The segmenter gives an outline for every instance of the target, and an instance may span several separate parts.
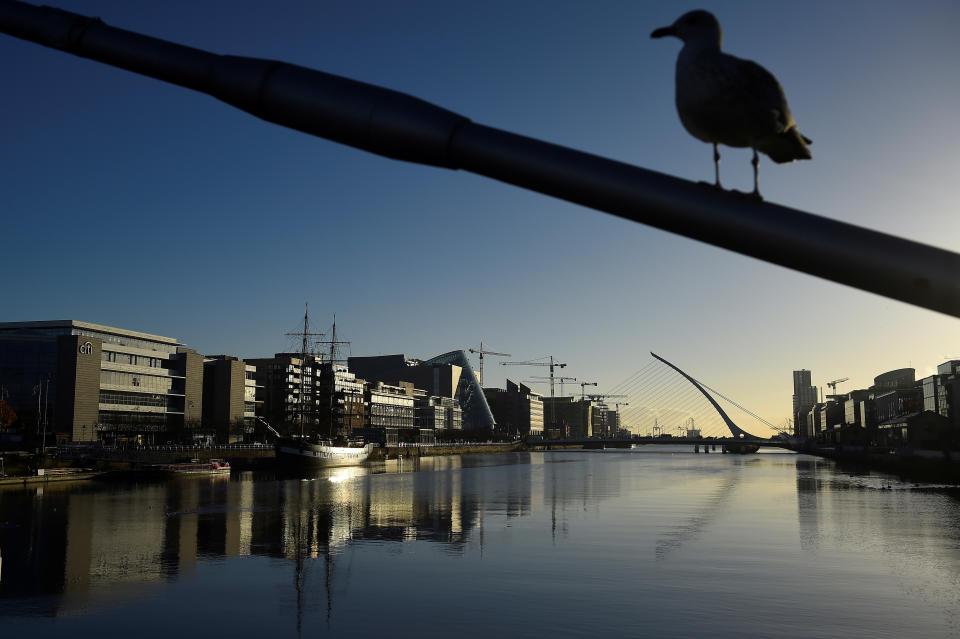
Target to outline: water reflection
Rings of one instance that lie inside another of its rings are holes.
[[[681,524],[668,532],[657,542],[655,552],[657,560],[662,560],[667,558],[669,554],[682,548],[685,543],[698,540],[707,530],[720,513],[724,511],[734,493],[741,476],[740,469],[735,466],[719,481],[714,489],[708,493],[705,504],[697,511],[693,513]]]
[[[824,473],[827,466],[832,466],[832,462],[817,458],[799,458],[795,461],[796,471],[796,485],[798,512],[798,527],[801,548],[806,551],[816,550],[820,546],[821,531],[820,514],[823,508],[822,499],[822,493],[826,479]]]
[[[935,490],[926,490],[886,474],[863,471],[859,474],[838,473],[833,462],[817,458],[796,458],[796,488],[800,545],[814,563],[836,555],[860,553],[872,558],[875,563],[872,570],[881,568],[892,576],[893,583],[903,597],[944,604],[942,609],[954,630],[960,630],[960,613],[956,588],[960,525],[956,503],[950,497]]]
[[[370,636],[384,619],[405,619],[411,633],[454,628],[464,636],[482,636],[490,610],[529,634],[586,635],[605,629],[613,636],[701,635],[710,633],[721,614],[731,634],[776,634],[769,610],[807,624],[810,610],[823,611],[822,618],[858,628],[868,609],[877,627],[943,629],[945,615],[936,609],[960,609],[954,585],[960,570],[960,507],[942,494],[921,493],[888,477],[841,474],[831,462],[798,455],[708,456],[659,450],[655,452],[587,451],[406,459],[302,475],[240,473],[226,478],[185,478],[162,483],[102,484],[91,482],[0,490],[0,611],[0,625],[62,633],[74,631],[82,619],[112,625],[122,618],[135,628],[144,615],[189,616],[190,626],[250,635],[256,622],[283,633]],[[901,599],[917,612],[910,617],[882,615]],[[530,610],[550,609],[551,614],[530,627]],[[231,605],[237,619],[203,610],[228,610]],[[45,626],[41,617],[73,618]]]
[[[144,596],[166,583],[193,573],[199,561],[226,557],[261,556],[290,560],[298,617],[304,607],[303,593],[311,560],[322,560],[328,617],[333,607],[331,580],[336,572],[335,557],[349,542],[425,540],[442,543],[450,552],[460,553],[472,533],[481,527],[481,503],[486,497],[484,485],[475,484],[482,475],[469,471],[502,465],[510,467],[504,476],[510,489],[493,495],[513,517],[529,512],[529,484],[517,485],[524,477],[529,481],[529,469],[529,453],[500,458],[457,456],[389,461],[372,466],[322,470],[305,475],[285,476],[245,473],[227,477],[187,477],[162,483],[109,484],[92,483],[56,484],[33,488],[5,488],[0,494],[0,614],[60,616],[103,603]]]

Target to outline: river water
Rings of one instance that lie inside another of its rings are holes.
[[[944,491],[906,484],[886,475],[844,473],[828,460],[770,450],[751,455],[694,454],[686,448],[651,447],[628,451],[580,451],[439,457],[320,472],[308,478],[246,472],[227,477],[187,477],[164,482],[111,484],[89,482],[0,489],[0,637],[64,637],[109,632],[110,636],[339,637],[595,637],[943,637],[960,635],[960,501]]]

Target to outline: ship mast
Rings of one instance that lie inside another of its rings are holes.
[[[301,346],[299,354],[301,362],[300,366],[301,370],[300,374],[299,391],[299,424],[300,436],[302,439],[304,435],[305,413],[306,409],[305,390],[305,375],[307,363],[308,351],[308,337],[313,336],[323,337],[325,333],[313,333],[309,332],[309,322],[308,303],[305,301],[305,312],[303,322],[303,328],[302,332],[292,333],[287,333],[288,336],[296,336],[301,337]],[[311,391],[311,398],[313,394]]]
[[[325,344],[329,344],[329,348],[328,361],[330,368],[329,404],[328,408],[329,412],[329,424],[328,435],[332,440],[335,436],[334,430],[335,414],[334,410],[336,391],[336,380],[337,380],[335,367],[337,362],[337,348],[339,344],[350,344],[350,341],[338,341],[336,331],[336,315],[334,314],[330,340],[319,340],[318,343]]]

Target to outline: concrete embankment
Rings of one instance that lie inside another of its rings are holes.
[[[914,481],[960,484],[960,452],[904,448],[900,449],[872,449],[859,446],[838,445],[829,447],[823,446],[804,446],[793,448],[798,452],[811,454],[835,460],[842,469],[858,472],[874,470],[896,475]]]
[[[226,459],[234,470],[274,468],[276,461],[273,446],[249,446],[243,447],[233,446],[200,448],[179,446],[132,448],[92,448],[66,451],[60,457],[49,457],[43,460],[36,456],[22,456],[18,464],[7,468],[14,476],[0,477],[0,486],[11,485],[42,484],[52,482],[85,480],[99,477],[103,478],[141,476],[139,470],[152,465],[183,462],[195,459],[203,462],[213,459]],[[375,460],[465,454],[482,454],[508,452],[521,449],[522,444],[518,443],[463,443],[431,445],[388,446],[375,448],[370,459]],[[36,467],[45,469],[42,475],[37,474]]]
[[[65,450],[61,455],[61,459],[71,459],[81,463],[94,462],[99,467],[106,465],[112,470],[123,469],[116,464],[124,464],[133,468],[150,465],[187,462],[195,459],[204,462],[214,459],[226,459],[235,468],[250,468],[271,465],[275,456],[273,447],[261,445],[233,445],[209,447],[172,446],[113,448],[92,448],[73,451]]]
[[[0,487],[9,486],[42,485],[50,483],[86,480],[91,479],[99,475],[99,472],[85,469],[77,472],[63,473],[45,473],[42,475],[30,475],[7,477],[0,477]]]

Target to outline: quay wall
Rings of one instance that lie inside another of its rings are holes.
[[[960,451],[943,451],[903,448],[905,449],[872,449],[861,446],[838,445],[833,447],[815,446],[797,446],[792,450],[835,460],[840,468],[858,472],[865,470],[875,470],[897,475],[905,479],[929,482],[938,482],[960,484]]]
[[[132,464],[132,466],[185,462],[195,459],[206,461],[213,459],[226,459],[233,466],[239,468],[261,465],[274,462],[275,454],[272,446],[237,445],[207,447],[171,446],[112,448],[93,447],[73,450],[65,449],[59,453],[60,459],[69,460]]]

